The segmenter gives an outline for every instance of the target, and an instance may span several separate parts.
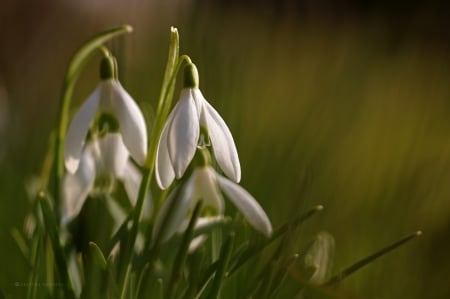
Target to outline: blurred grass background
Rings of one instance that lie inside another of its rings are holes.
[[[201,88],[205,96],[217,109],[230,126],[239,150],[243,173],[242,183],[263,205],[276,227],[291,217],[316,204],[324,204],[327,210],[309,222],[303,234],[292,240],[292,246],[299,249],[319,230],[328,230],[336,239],[335,270],[341,269],[356,260],[416,229],[423,229],[424,236],[388,255],[346,280],[341,287],[358,298],[450,298],[450,250],[450,22],[450,7],[443,1],[420,2],[346,1],[338,5],[331,1],[159,1],[87,1],[7,1],[2,2],[0,12],[0,153],[0,287],[8,294],[14,294],[15,282],[28,280],[27,268],[9,235],[11,227],[21,227],[29,204],[25,190],[39,170],[56,117],[63,76],[68,62],[75,50],[88,38],[99,31],[123,23],[130,23],[136,31],[110,45],[118,57],[123,83],[143,108],[150,112],[157,99],[167,52],[169,26],[178,26],[181,38],[181,52],[189,54],[199,68]],[[73,102],[78,105],[97,84],[96,61],[83,73]]]

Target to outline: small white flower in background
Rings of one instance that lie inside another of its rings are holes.
[[[334,256],[335,243],[334,239],[332,235],[322,230],[317,236],[314,242],[311,247],[308,251],[305,257],[305,266],[314,270],[310,278],[310,282],[318,285],[324,283],[328,279],[331,272]]]
[[[121,134],[117,133],[109,133],[103,137],[89,141],[82,153],[79,166],[74,174],[67,173],[63,182],[63,223],[66,223],[75,217],[80,211],[87,197],[95,188],[94,184],[97,178],[117,179],[123,182],[124,187],[130,201],[134,205],[137,199],[139,188],[142,178],[141,173],[129,158],[130,154],[124,144]]]
[[[214,154],[218,164],[226,176],[238,184],[241,178],[241,171],[240,164],[235,144],[233,138],[229,129],[222,118],[214,108],[206,101],[198,87],[198,74],[194,64],[190,64],[186,67],[185,76],[185,83],[180,95],[180,98],[173,110],[169,115],[162,131],[158,146],[156,161],[156,180],[161,189],[165,189],[169,187],[175,177],[179,179],[183,176],[195,153],[199,143],[210,141]],[[202,140],[201,128],[206,129],[208,140]]]
[[[121,85],[119,81],[109,76],[113,72],[112,69],[108,75],[102,75],[102,80],[94,91],[87,99],[80,108],[73,119],[69,127],[66,138],[64,151],[65,165],[70,173],[76,173],[82,155],[83,147],[91,123],[97,113],[105,113],[110,114],[117,118],[119,129],[125,145],[132,157],[138,164],[142,165],[145,161],[147,153],[147,133],[146,124],[142,113],[137,104]],[[102,66],[111,62],[103,60]]]
[[[200,233],[192,239],[189,245],[188,250],[189,253],[193,253],[195,251],[206,241],[208,237],[206,233],[207,231],[211,231],[216,225],[220,223],[222,224],[230,222],[232,218],[226,217],[222,215],[217,216],[199,217],[195,224],[194,230]],[[190,219],[185,219],[184,221],[176,233],[183,234],[189,226]]]
[[[169,195],[157,216],[153,230],[153,241],[158,236],[161,242],[168,240],[175,232],[179,230],[188,213],[189,209],[194,207],[199,200],[203,200],[204,208],[213,208],[219,215],[223,214],[224,206],[224,202],[219,187],[229,199],[241,212],[252,227],[266,236],[270,235],[272,231],[272,227],[269,219],[265,212],[255,199],[242,187],[217,173],[211,166],[203,166],[195,169],[185,184],[174,189]]]

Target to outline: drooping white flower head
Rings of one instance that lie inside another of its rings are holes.
[[[113,115],[117,120],[119,125],[119,129],[125,145],[132,157],[138,164],[142,165],[145,161],[147,153],[147,133],[146,124],[142,113],[137,104],[122,86],[119,81],[111,77],[102,75],[102,80],[97,87],[80,108],[73,119],[69,127],[66,138],[64,152],[65,165],[68,171],[73,174],[77,171],[80,161],[86,137],[91,123],[97,113],[101,112]]]
[[[153,230],[153,240],[158,237],[162,243],[169,239],[180,227],[185,219],[189,209],[193,208],[199,200],[203,200],[204,206],[212,208],[219,214],[223,214],[224,208],[224,202],[220,189],[240,211],[244,216],[252,227],[266,236],[270,235],[272,231],[272,227],[269,219],[265,212],[252,195],[239,185],[224,177],[219,174],[210,166],[203,166],[195,169],[185,184],[174,189],[169,195],[157,216]]]
[[[214,108],[206,101],[198,87],[198,74],[196,68],[192,63],[186,67],[184,88],[182,89],[179,100],[173,110],[169,115],[162,131],[158,146],[156,161],[156,180],[161,189],[167,189],[175,178],[181,178],[189,165],[196,151],[198,144],[202,142],[201,128],[204,128],[209,138],[206,142],[210,142],[216,159],[218,164],[226,176],[238,184],[241,178],[241,169],[236,147],[231,132],[222,118]]]
[[[137,200],[139,188],[142,178],[141,173],[129,158],[130,154],[124,144],[121,134],[117,133],[109,133],[103,137],[90,141],[85,147],[81,155],[79,166],[74,174],[67,173],[63,182],[63,205],[62,207],[63,223],[66,223],[75,217],[80,211],[86,199],[94,188],[96,178],[103,177],[108,177],[122,181],[130,202],[134,205]]]

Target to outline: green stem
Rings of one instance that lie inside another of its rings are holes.
[[[150,249],[147,254],[144,252],[145,256],[143,257],[145,258],[141,263],[142,266],[149,265],[151,270],[154,262],[156,258],[159,254],[160,249],[161,237],[165,235],[165,229],[169,220],[173,217],[173,213],[177,210],[177,206],[179,202],[179,194],[183,187],[179,187],[174,190],[175,194],[174,195],[174,199],[171,203],[166,215],[164,215],[164,218],[159,230],[156,234],[154,238],[151,238],[151,245]],[[146,290],[146,286],[145,282],[147,282],[151,271],[148,271],[142,275],[142,280],[145,284],[142,284],[142,288],[138,290],[138,294],[145,294]]]
[[[139,217],[136,219],[135,216],[133,221],[137,221],[138,222],[133,222],[124,250],[119,267],[119,284],[121,291],[121,299],[126,295],[126,290],[128,286],[129,275],[131,274],[132,256],[133,251],[135,242],[136,241],[139,227]],[[141,198],[142,203],[150,183],[150,180],[153,173],[153,169],[144,169],[144,173],[138,195],[138,203]],[[133,216],[137,215],[139,213],[135,210]]]
[[[170,108],[176,75],[179,50],[179,37],[176,28],[172,27],[170,36],[169,53],[158,104],[156,116],[152,134],[150,138],[148,153],[144,168],[144,172],[138,195],[138,198],[132,216],[133,221],[129,237],[127,242],[122,261],[122,269],[119,273],[119,285],[121,286],[122,294],[126,293],[128,277],[131,271],[132,258],[132,253],[139,229],[139,222],[146,193],[153,175],[157,149],[159,138],[167,116],[164,112],[169,110]],[[126,267],[126,271],[122,270]]]
[[[171,28],[169,51],[168,59],[165,72],[157,109],[155,121],[150,139],[148,153],[145,164],[146,171],[149,175],[148,178],[149,182],[153,174],[159,140],[167,115],[165,111],[170,109],[174,84],[176,79],[179,48],[179,38],[177,30],[175,28]],[[133,217],[133,225],[137,225],[139,221],[141,213],[146,190],[141,190],[143,185],[149,184],[143,180],[142,182]]]
[[[226,277],[227,273],[226,269],[230,260],[231,255],[235,236],[233,232],[229,234],[229,235],[222,248],[219,259],[219,263],[213,280],[211,292],[208,298],[219,298],[220,296],[221,287],[223,283],[224,278]]]
[[[185,232],[175,259],[167,290],[167,298],[170,299],[177,286],[183,271],[183,269],[186,259],[188,253],[189,245],[192,239],[194,228],[196,224],[202,205],[202,201],[199,201],[196,205],[189,223],[188,227]]]

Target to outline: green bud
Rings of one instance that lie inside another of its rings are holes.
[[[189,63],[185,66],[184,73],[184,87],[187,88],[198,88],[199,84],[199,77],[198,72],[196,67],[193,63]]]

